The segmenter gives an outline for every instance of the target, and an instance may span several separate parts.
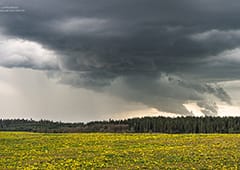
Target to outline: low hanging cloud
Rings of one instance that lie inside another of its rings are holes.
[[[36,69],[47,70],[58,69],[58,61],[57,55],[54,51],[46,49],[40,44],[39,43],[26,40],[22,39],[9,37],[2,35],[0,35],[0,66],[9,67],[16,67],[31,68]]]
[[[221,101],[231,105],[231,98],[222,88],[217,85],[211,84],[200,84],[199,82],[192,80],[184,80],[181,78],[176,76],[163,73],[155,75],[151,74],[140,75],[140,74],[118,76],[110,75],[100,74],[93,75],[93,73],[83,73],[69,72],[67,73],[58,75],[61,83],[70,84],[75,87],[85,88],[110,94],[111,95],[117,96],[129,101],[132,101],[144,104],[150,107],[156,108],[161,111],[180,114],[183,115],[193,115],[182,105],[192,101],[197,102],[198,106],[202,108],[202,112],[207,115],[210,116],[216,115],[218,108],[214,106],[215,111],[211,108],[214,108],[207,101],[210,95],[214,101]]]
[[[216,116],[218,113],[218,107],[215,102],[213,103],[210,101],[211,102],[207,101],[199,101],[201,102],[197,102],[197,104],[201,109],[202,107],[201,111],[204,115],[209,116]]]
[[[231,104],[231,98],[221,86],[217,85],[218,81],[239,80],[239,64],[237,56],[240,43],[240,25],[238,19],[239,10],[240,2],[236,1],[232,4],[223,0],[203,0],[198,2],[189,0],[176,1],[172,2],[135,0],[131,1],[113,1],[109,0],[93,1],[74,0],[70,3],[62,0],[52,0],[51,2],[44,0],[33,3],[28,0],[22,0],[16,1],[11,0],[3,2],[6,4],[13,3],[27,11],[20,14],[5,14],[0,16],[1,26],[4,31],[4,36],[11,36],[15,38],[0,44],[0,48],[5,50],[0,50],[0,65],[7,67],[20,67],[47,70],[50,77],[58,78],[60,83],[64,83],[80,88],[85,88],[121,97],[126,100],[139,102],[162,111],[177,113],[184,115],[191,115],[183,105],[189,101],[196,102],[205,115],[216,115],[218,109],[215,104],[219,101]],[[212,97],[209,103],[209,96]]]

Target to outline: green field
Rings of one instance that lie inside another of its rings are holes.
[[[179,135],[157,134],[109,134],[97,133],[75,134],[44,134],[34,133],[12,132],[0,132],[0,169],[240,169],[240,135],[232,134],[183,134]]]

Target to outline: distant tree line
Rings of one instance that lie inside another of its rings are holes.
[[[145,117],[141,118],[136,118],[121,120],[96,121],[86,123],[69,123],[57,122],[46,120],[34,121],[36,120],[16,119],[0,119],[0,131],[25,131],[34,132],[57,133],[84,132],[108,132],[139,133],[202,133],[240,133],[240,117],[179,117],[175,118],[165,117]]]

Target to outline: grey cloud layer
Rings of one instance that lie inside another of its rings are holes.
[[[1,14],[0,18],[1,26],[6,34],[37,42],[60,54],[58,58],[61,70],[58,74],[62,82],[99,91],[106,91],[129,100],[133,100],[166,111],[190,114],[182,105],[189,100],[200,102],[199,106],[215,114],[216,107],[208,107],[202,103],[208,95],[213,95],[216,99],[231,104],[231,99],[221,87],[207,84],[218,80],[239,79],[238,63],[223,59],[218,60],[218,56],[230,50],[239,48],[240,38],[239,10],[240,2],[235,0],[230,3],[223,0],[203,0],[198,2],[189,0],[153,1],[137,0],[127,1],[113,0],[92,1],[74,0],[70,2],[66,0],[39,1],[21,0],[13,1],[3,1],[1,5],[13,4],[25,9],[26,13],[16,14]],[[163,73],[171,74],[167,82],[162,80]],[[129,95],[121,95],[125,91],[129,91]],[[116,82],[120,81],[121,87]],[[26,66],[31,68],[31,64]]]

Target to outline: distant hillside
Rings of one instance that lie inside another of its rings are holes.
[[[53,133],[88,132],[118,132],[145,133],[149,132],[164,133],[240,133],[240,117],[178,117],[174,118],[166,117],[145,117],[141,118],[136,118],[121,120],[98,121],[86,123],[69,123],[57,122],[46,120],[34,121],[36,120],[16,119],[0,119],[0,131],[17,131],[40,132]]]

